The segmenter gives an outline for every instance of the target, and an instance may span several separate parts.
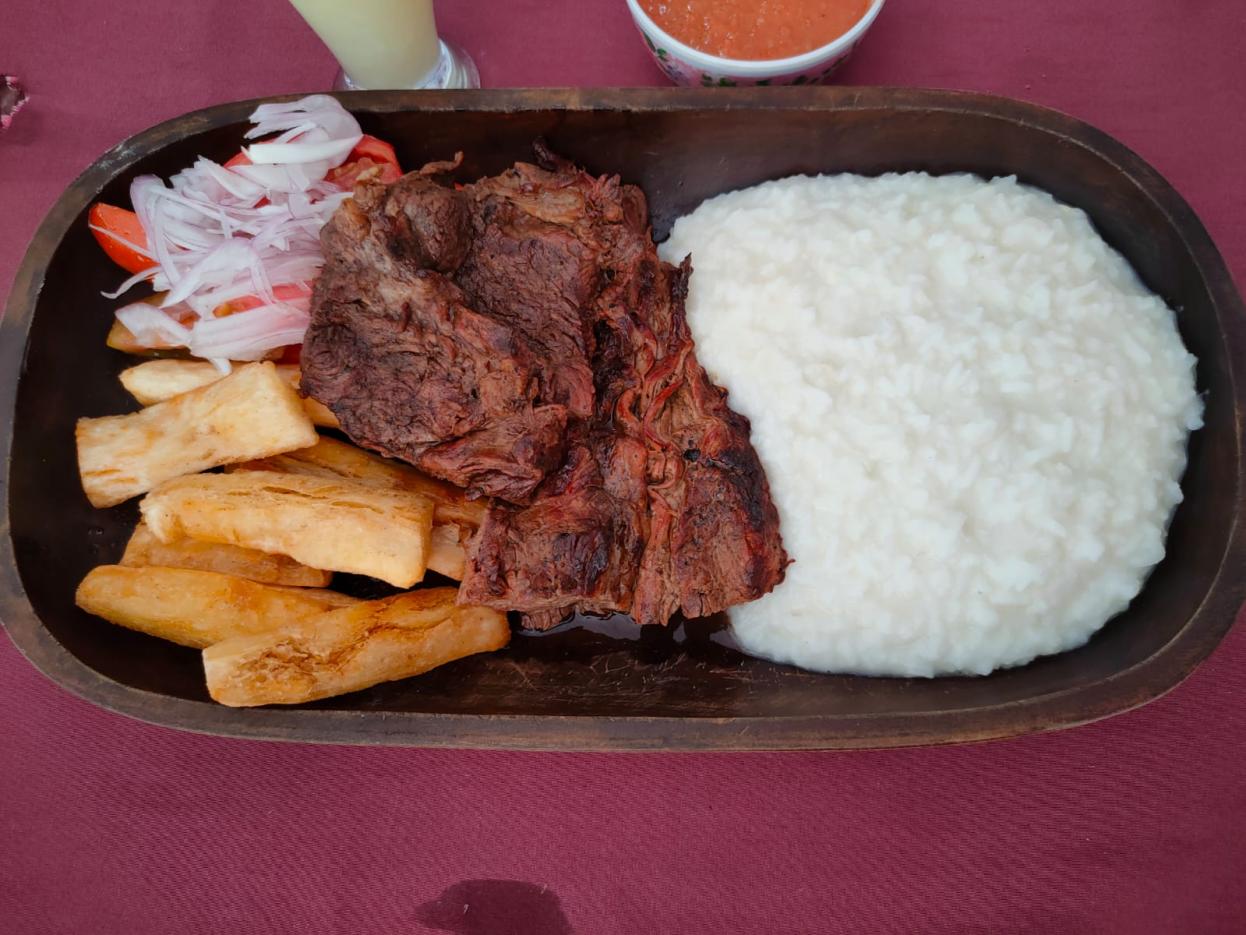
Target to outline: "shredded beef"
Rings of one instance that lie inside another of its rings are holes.
[[[672,615],[703,616],[763,595],[781,581],[787,561],[765,475],[749,440],[749,426],[698,364],[683,310],[690,265],[675,268],[659,260],[649,232],[644,194],[614,177],[595,178],[539,149],[545,168],[526,164],[457,189],[432,177],[452,164],[436,164],[392,184],[362,183],[323,231],[327,263],[316,287],[303,358],[303,389],[330,407],[353,440],[495,500],[470,549],[459,601],[524,612],[527,626],[549,627],[571,613],[629,612],[639,623],[666,623]]]

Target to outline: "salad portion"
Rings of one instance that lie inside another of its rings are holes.
[[[317,94],[289,103],[261,105],[253,112],[245,146],[224,164],[202,156],[167,182],[153,175],[138,176],[129,188],[133,210],[104,203],[92,205],[89,226],[107,256],[131,274],[109,297],[116,298],[145,283],[156,293],[120,306],[108,344],[131,354],[178,350],[212,362],[221,372],[229,372],[230,361],[251,361],[275,357],[294,358],[308,324],[311,287],[324,262],[319,241],[319,230],[359,181],[372,178],[391,183],[403,174],[391,144],[363,133],[357,121],[332,97]]]

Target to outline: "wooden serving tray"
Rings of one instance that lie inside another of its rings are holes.
[[[129,182],[138,173],[171,174],[202,154],[222,160],[236,151],[255,100],[208,108],[156,126],[107,152],[64,192],[38,231],[16,278],[0,332],[0,612],[13,641],[50,679],[100,706],[152,722],[214,734],[320,742],[566,749],[754,749],[879,747],[980,740],[1078,724],[1143,704],[1177,685],[1222,640],[1246,594],[1246,525],[1243,521],[1246,387],[1246,313],[1225,265],[1193,211],[1158,174],[1124,146],[1080,121],[1029,104],[981,95],[882,88],[767,89],[419,92],[358,92],[339,95],[368,131],[393,142],[406,166],[465,152],[460,179],[473,179],[530,156],[534,137],[596,172],[612,172],[641,185],[649,197],[656,238],[664,238],[673,219],[713,194],[794,173],[915,171],[1013,174],[1088,212],[1103,235],[1177,311],[1182,337],[1199,360],[1198,383],[1206,398],[1206,427],[1193,435],[1182,503],[1171,526],[1167,556],[1133,604],[1082,648],[983,678],[897,679],[818,675],[740,655],[714,619],[640,631],[625,620],[597,626],[618,636],[568,626],[544,636],[518,636],[504,652],[462,660],[426,675],[299,708],[232,710],[207,700],[198,653],[106,624],[74,607],[73,590],[90,566],[118,559],[136,516],[135,504],[97,512],[84,500],[76,473],[73,428],[76,417],[129,411],[134,405],[115,378],[129,360],[103,347],[113,304],[99,296],[121,278],[86,229],[86,209],[98,198],[125,205]]]

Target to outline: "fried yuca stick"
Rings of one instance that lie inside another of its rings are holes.
[[[215,366],[206,361],[173,359],[149,361],[126,369],[119,375],[123,386],[140,404],[145,406],[166,400],[191,390],[217,382],[223,377]],[[338,427],[338,420],[327,407],[312,398],[302,398],[302,404],[313,424],[328,427]],[[297,391],[301,371],[296,365],[282,364],[276,366],[277,373]]]
[[[202,570],[237,576],[261,583],[300,587],[324,588],[331,582],[331,572],[303,565],[285,555],[273,554],[230,544],[212,543],[186,538],[176,538],[166,543],[159,540],[141,520],[133,532],[120,563],[126,566],[156,566]],[[439,562],[446,563],[445,557],[439,557]]]
[[[296,451],[238,465],[239,469],[276,471],[284,473],[343,478],[383,489],[406,490],[429,497],[435,504],[435,523],[460,523],[476,529],[483,520],[486,509],[485,502],[468,500],[464,491],[448,483],[429,477],[411,466],[384,458],[347,443],[322,435],[316,444]]]
[[[79,607],[116,624],[194,648],[202,648],[234,637],[257,633],[358,602],[336,592],[315,589],[271,587],[238,577],[206,571],[152,566],[134,567],[115,565],[95,567],[78,586],[75,599]]]
[[[355,573],[378,578],[398,587],[409,587],[423,578],[429,551],[433,512],[432,500],[411,492],[379,489],[343,480],[259,471],[239,471],[177,478],[153,490],[141,503],[142,516],[155,536],[165,542],[183,536],[204,541],[231,544],[285,555],[314,568]]]
[[[383,682],[413,676],[467,655],[499,649],[509,642],[510,633],[504,613],[484,608],[457,606],[455,588],[434,588],[415,591],[380,600],[366,602],[283,625],[266,633],[233,638],[204,649],[204,666],[209,694],[218,702],[232,706],[300,703],[355,691]]]
[[[434,525],[430,539],[430,550],[427,562],[428,569],[457,581],[462,580],[466,558],[465,550],[462,544],[460,527],[456,524]]]
[[[462,490],[428,476],[409,466],[377,456],[350,444],[323,436],[316,445],[298,451],[233,466],[232,470],[265,470],[279,473],[347,480],[383,489],[408,490],[428,497],[434,501],[434,523],[427,568],[455,580],[462,580],[465,562],[464,533],[479,526],[485,511],[483,502],[468,500]]]
[[[88,498],[95,507],[112,506],[150,490],[163,481],[219,465],[273,455],[314,444],[318,437],[294,390],[278,376],[271,362],[243,365],[222,380],[127,415],[80,419],[75,427],[81,483]]]
[[[177,359],[157,359],[133,366],[121,372],[119,379],[126,390],[143,406],[151,405],[184,393],[219,381],[223,376],[215,366],[206,361]]]

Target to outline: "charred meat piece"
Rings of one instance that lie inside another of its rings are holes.
[[[428,472],[497,498],[470,548],[459,600],[523,613],[528,626],[549,627],[571,612],[630,612],[640,624],[666,623],[676,612],[699,617],[763,595],[781,581],[787,561],[764,473],[749,440],[749,427],[698,365],[683,308],[689,269],[661,262],[649,234],[644,195],[616,178],[597,178],[538,149],[545,166],[523,165],[458,189],[440,185],[426,169],[388,187],[363,184],[324,230],[327,263],[313,298],[313,319],[303,356],[304,389],[330,407],[356,442],[410,461]]]
[[[590,417],[593,409],[593,382],[590,359],[591,337],[583,311],[596,292],[598,272],[595,255],[567,229],[524,210],[523,204],[509,199],[509,187],[487,179],[473,188],[473,234],[464,264],[457,270],[456,279],[480,310],[516,329],[552,365],[542,378],[542,394],[544,399],[567,406],[571,413],[582,420]]]
[[[632,614],[641,621],[666,621],[677,609],[688,618],[705,616],[761,596],[782,580],[787,561],[779,535],[778,518],[758,456],[749,441],[749,420],[728,408],[726,391],[712,383],[696,359],[684,309],[690,265],[687,260],[677,271],[662,263],[669,299],[653,317],[663,355],[640,379],[641,429],[649,444],[649,534],[636,585]]]
[[[306,337],[302,357],[303,391],[329,405],[346,433],[363,446],[403,460],[474,492],[522,503],[562,458],[567,414],[563,406],[538,404],[536,400],[540,366],[520,336],[504,323],[471,310],[460,289],[440,273],[409,259],[416,256],[445,265],[462,247],[462,240],[437,229],[426,235],[401,212],[382,214],[393,198],[379,198],[377,214],[365,214],[359,203],[346,202],[321,234],[328,260],[313,294],[313,324]],[[423,201],[452,222],[457,212],[445,209],[444,189],[427,182],[437,193],[411,195],[410,202]],[[366,185],[360,203],[367,204],[373,194]]]
[[[524,610],[531,623],[554,625],[573,610],[604,614],[629,609],[647,524],[644,514],[644,451],[629,440],[604,437],[594,444],[580,438],[571,444],[563,468],[545,482],[531,506],[519,508],[495,503],[478,534],[470,556],[470,568],[460,592],[462,602]],[[632,490],[618,490],[617,480],[608,476],[612,470],[624,475]]]
[[[467,200],[456,190],[439,184],[430,177],[437,170],[453,168],[457,163],[437,163],[418,172],[408,174],[389,186],[375,181],[360,184],[355,191],[353,206],[357,213],[349,222],[351,227],[366,223],[366,230],[356,231],[360,236],[354,249],[338,240],[338,246],[348,248],[341,253],[325,255],[353,265],[364,265],[389,271],[397,267],[408,271],[426,268],[449,274],[457,269],[471,247],[471,211]]]
[[[604,297],[598,311],[598,396],[602,407],[587,445],[598,471],[578,471],[576,484],[546,483],[527,509],[494,507],[482,528],[463,583],[462,599],[473,603],[528,611],[528,626],[552,626],[573,608],[587,613],[628,612],[640,623],[666,623],[677,610],[687,617],[705,616],[761,596],[781,581],[787,561],[779,536],[777,516],[759,460],[749,441],[749,422],[726,405],[726,392],[711,383],[696,360],[683,312],[688,266],[675,270],[653,257],[645,259],[620,296]],[[636,327],[633,314],[647,308],[646,321],[665,323],[658,331]],[[643,362],[643,375],[628,362]]]

